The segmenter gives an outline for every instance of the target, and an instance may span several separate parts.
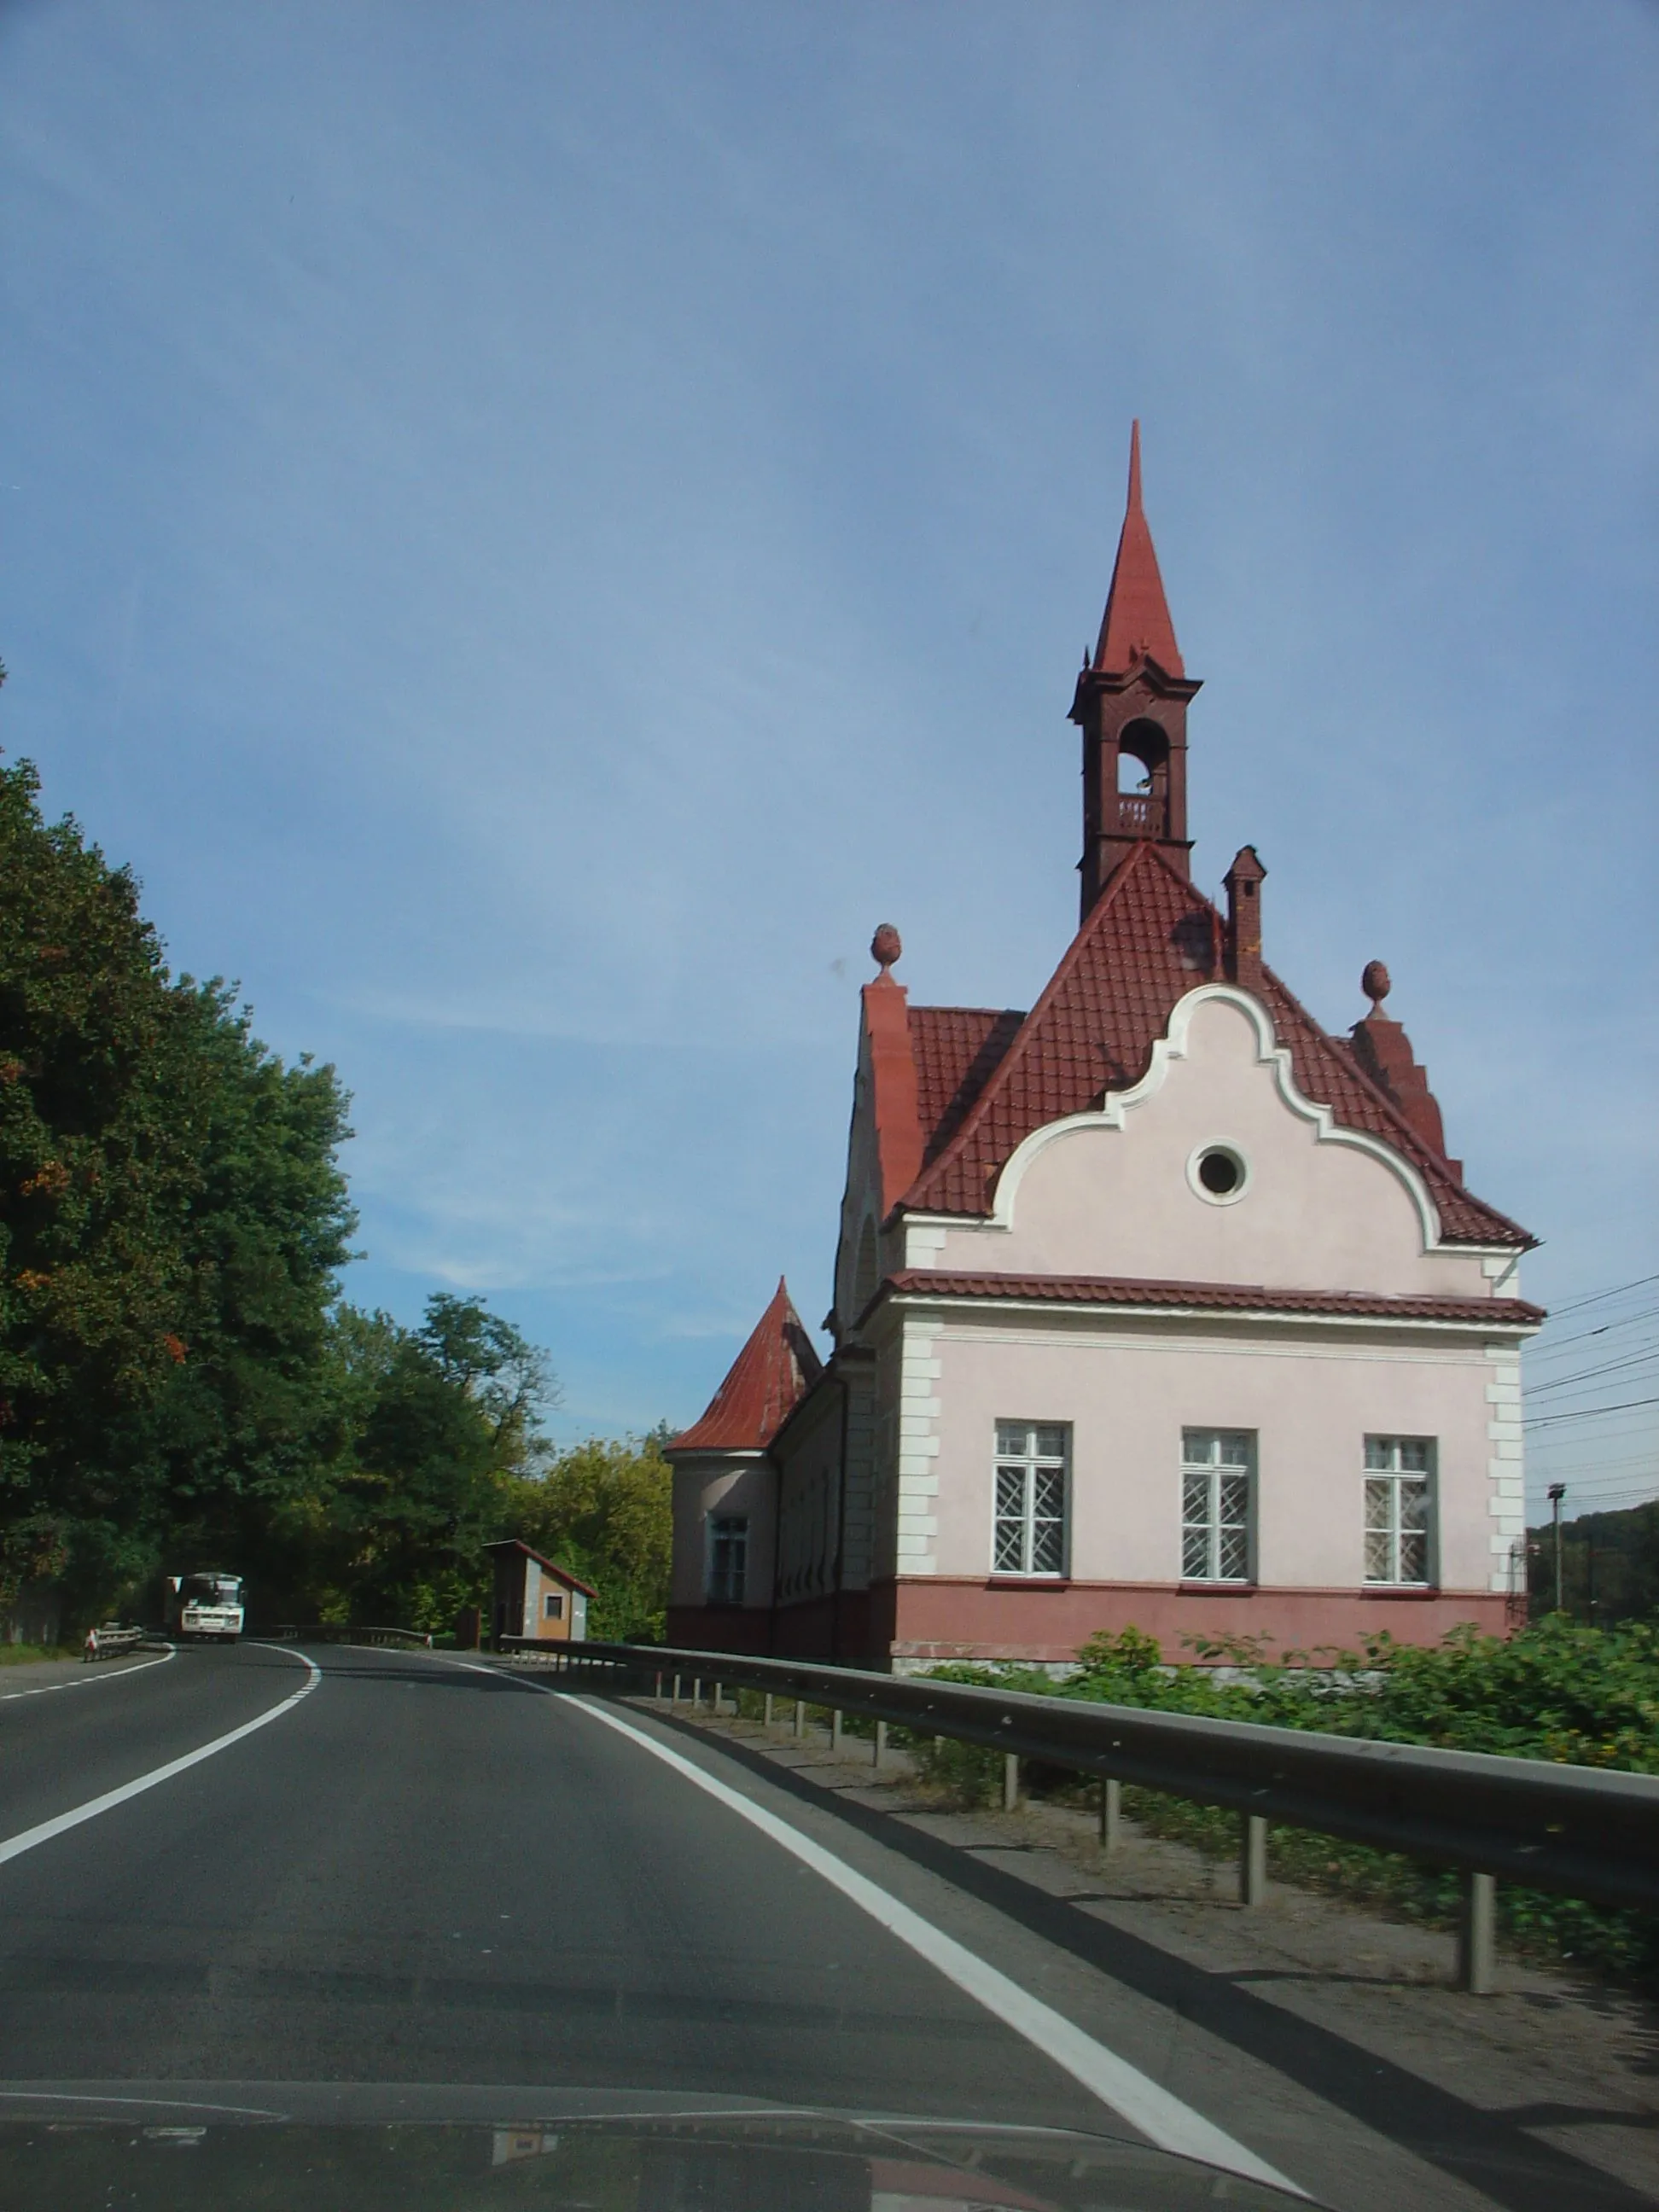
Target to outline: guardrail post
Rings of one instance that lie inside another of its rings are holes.
[[[872,1758],[872,1768],[878,1772],[883,1769],[886,1756],[889,1723],[878,1719],[875,1724]]]
[[[653,1698],[655,1702],[661,1703],[663,1695],[663,1674],[659,1670],[655,1675],[654,1680]]]
[[[769,1730],[774,1722],[774,1693],[769,1692],[764,1694],[763,1726]]]
[[[802,1740],[805,1735],[806,1706],[803,1700],[796,1699],[794,1705],[793,1732],[795,1740]]]
[[[701,1705],[702,1684],[702,1677],[693,1676],[690,1698],[690,1705],[694,1715]]]
[[[676,1671],[672,1677],[672,1686],[671,1706],[677,1706],[680,1699],[681,1675]]]
[[[840,1708],[833,1708],[831,1713],[830,1738],[831,1757],[839,1758],[842,1752],[843,1729],[843,1713]]]
[[[1467,1871],[1462,1875],[1462,1899],[1459,1928],[1457,1981],[1459,1988],[1472,1994],[1491,1994],[1495,1982],[1495,1878],[1488,1874]]]
[[[1005,1812],[1012,1812],[1018,1809],[1019,1803],[1020,1762],[1018,1754],[1006,1753],[1004,1759],[1002,1802]]]
[[[1239,1873],[1239,1901],[1243,1906],[1253,1908],[1261,1905],[1266,1896],[1267,1823],[1264,1816],[1248,1814],[1242,1815]]]
[[[1103,1778],[1100,1785],[1099,1815],[1099,1844],[1103,1853],[1109,1856],[1116,1851],[1120,1843],[1121,1783],[1115,1778]]]

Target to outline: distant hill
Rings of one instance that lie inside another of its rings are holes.
[[[1577,1620],[1598,1626],[1629,1618],[1659,1617],[1659,1499],[1625,1510],[1586,1513],[1562,1522],[1563,1598],[1565,1609]],[[1554,1548],[1553,1528],[1548,1522],[1528,1530],[1529,1607],[1534,1618],[1553,1608],[1554,1592]]]

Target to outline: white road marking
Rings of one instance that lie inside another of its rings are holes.
[[[177,1657],[176,1647],[169,1646],[163,1654],[137,1667],[118,1668],[106,1671],[96,1671],[69,1680],[41,1685],[31,1689],[15,1690],[0,1692],[0,1702],[69,1689],[92,1686],[94,1682],[127,1678]]]
[[[301,1654],[271,1646],[252,1646],[281,1651],[283,1656],[297,1658],[307,1668],[307,1680],[299,1689],[266,1712],[182,1756],[52,1819],[0,1842],[0,1865],[139,1796],[209,1759],[280,1718],[308,1696],[323,1677],[319,1668]]]
[[[1067,2073],[1159,2148],[1299,2195],[1306,2194],[1277,2170],[1127,2062],[823,1846],[642,1730],[596,1704],[570,1697],[563,1702],[624,1735],[748,1821],[840,1891],[842,1894]]]

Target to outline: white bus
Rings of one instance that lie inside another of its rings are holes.
[[[168,1592],[168,1626],[183,1639],[206,1638],[233,1641],[240,1636],[244,1621],[244,1586],[242,1578],[227,1571],[210,1571],[166,1577]]]

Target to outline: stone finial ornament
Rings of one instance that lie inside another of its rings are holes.
[[[896,928],[890,923],[883,923],[877,927],[871,941],[870,952],[884,974],[901,958],[902,950],[902,939]]]
[[[1382,1002],[1389,994],[1391,988],[1391,980],[1388,968],[1381,960],[1374,959],[1367,963],[1362,973],[1361,989],[1371,1001],[1373,1013],[1380,1011]]]

